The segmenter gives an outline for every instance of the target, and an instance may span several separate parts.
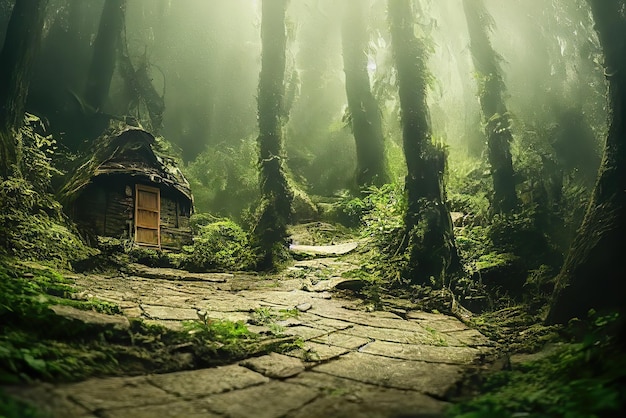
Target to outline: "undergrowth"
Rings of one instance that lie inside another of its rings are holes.
[[[480,391],[480,395],[451,407],[448,416],[458,418],[506,418],[514,416],[540,418],[557,417],[580,418],[620,417],[626,407],[626,358],[622,345],[616,342],[618,314],[609,316],[591,318],[582,328],[584,337],[580,337],[581,333],[581,323],[570,325],[569,330],[578,336],[572,344],[567,344],[553,353],[541,359],[515,365],[511,369],[495,373],[487,378]]]

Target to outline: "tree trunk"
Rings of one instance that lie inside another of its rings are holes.
[[[261,24],[262,54],[261,70],[259,80],[258,105],[259,137],[258,135],[260,182],[262,202],[254,230],[254,235],[261,252],[260,268],[268,269],[274,267],[281,254],[286,251],[287,226],[291,218],[293,194],[289,186],[283,164],[282,120],[280,116],[283,108],[286,42],[285,16],[288,0],[262,0],[262,20]]]
[[[34,63],[40,48],[46,7],[48,0],[16,0],[7,29],[4,45],[0,55],[0,176],[7,177],[11,172],[11,166],[18,163],[19,146],[16,142],[16,134],[23,122],[26,101]]]
[[[429,111],[427,105],[427,82],[428,74],[426,49],[422,41],[414,36],[414,17],[410,0],[389,0],[388,4],[393,52],[397,71],[403,138],[403,146],[408,172],[405,182],[408,204],[405,222],[407,238],[405,242],[409,252],[408,278],[414,283],[429,285],[434,277],[436,285],[442,285],[447,273],[451,273],[460,266],[454,240],[451,218],[445,202],[445,190],[443,178],[446,161],[445,151],[433,144]]]
[[[357,1],[353,6],[344,8],[344,17],[342,27],[342,37],[343,55],[346,89],[348,104],[351,116],[352,131],[355,139],[357,158],[356,181],[358,187],[364,188],[370,185],[381,186],[389,181],[386,165],[384,139],[379,108],[371,89],[368,71],[368,60],[367,51],[369,40],[366,24],[366,19],[364,7],[368,2]]]
[[[626,19],[622,13],[626,5],[625,0],[587,0],[591,7],[596,29],[604,51],[605,60],[604,64],[608,85],[609,128],[603,158],[598,177],[584,220],[571,246],[563,266],[557,278],[551,308],[547,318],[547,323],[565,323],[573,317],[585,318],[591,308],[597,311],[626,310],[626,283],[623,272],[624,252],[622,243],[626,234],[626,62],[624,58],[626,54]]]
[[[463,4],[470,38],[470,48],[474,65],[478,78],[478,94],[485,126],[488,145],[488,157],[491,169],[494,191],[492,209],[497,213],[505,213],[510,212],[517,206],[517,199],[510,147],[512,137],[508,112],[503,97],[505,87],[498,61],[499,57],[493,49],[489,37],[490,29],[493,25],[492,19],[485,8],[482,0],[463,0]]]
[[[126,0],[106,0],[102,12],[98,32],[94,42],[92,59],[85,88],[84,97],[85,103],[93,109],[101,111],[107,99],[112,78],[115,68],[117,52],[120,36],[125,24],[125,18]]]

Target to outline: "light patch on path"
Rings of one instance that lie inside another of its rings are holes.
[[[350,242],[346,243],[333,245],[316,246],[310,245],[290,245],[290,251],[295,253],[304,254],[335,256],[343,255],[347,254],[351,252],[357,248],[359,244],[356,242]]]

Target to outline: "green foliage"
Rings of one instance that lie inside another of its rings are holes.
[[[194,242],[192,246],[184,246],[183,266],[189,269],[198,271],[215,270],[245,270],[254,265],[255,260],[249,244],[249,235],[232,221],[226,220],[203,224],[203,222],[196,219],[192,222],[199,233],[194,237]]]
[[[42,416],[37,410],[30,406],[20,401],[14,399],[8,396],[2,391],[0,391],[0,417],[5,418],[41,418]]]
[[[26,260],[47,260],[61,266],[66,266],[73,261],[85,258],[95,251],[86,247],[62,213],[61,207],[50,195],[33,190],[32,185],[22,177],[10,177],[0,181],[0,201],[3,202],[0,208],[0,233],[2,237],[0,245],[0,252]]]
[[[52,157],[56,146],[53,138],[43,134],[44,130],[40,120],[32,115],[27,115],[25,125],[20,131],[19,135],[22,142],[20,168],[15,175],[0,179],[0,250],[0,254],[19,257],[24,260],[48,261],[59,266],[67,267],[71,262],[85,258],[95,251],[86,247],[78,236],[74,227],[64,215],[61,206],[50,193],[50,185],[53,175],[61,174],[52,166]]]
[[[185,330],[193,339],[216,342],[228,346],[230,350],[236,351],[240,351],[244,349],[242,343],[248,340],[255,339],[256,335],[251,333],[242,321],[233,322],[233,321],[210,319],[207,314],[203,312],[200,320],[183,322],[183,326]]]
[[[491,178],[487,169],[485,162],[472,160],[471,158],[461,159],[457,156],[449,165],[446,181],[448,196],[448,203],[452,212],[460,212],[465,214],[464,220],[464,224],[479,225],[485,224],[489,219],[489,215],[490,205],[488,196],[492,191],[493,187]]]
[[[190,183],[198,212],[209,212],[234,219],[241,220],[245,210],[260,198],[259,191],[257,163],[258,158],[255,138],[248,138],[242,140],[234,146],[221,145],[207,149],[185,168],[185,174]]]
[[[626,394],[623,383],[626,378],[626,357],[614,341],[615,335],[611,329],[616,323],[616,315],[591,320],[593,325],[588,334],[578,343],[569,345],[542,359],[521,364],[511,370],[496,373],[489,377],[481,389],[482,394],[475,398],[458,404],[451,408],[448,415],[456,418],[525,416],[532,417],[561,417],[582,418],[616,416],[626,407]]]

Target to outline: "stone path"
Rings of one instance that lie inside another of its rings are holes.
[[[358,302],[339,298],[330,289],[341,281],[340,272],[354,268],[348,263],[329,258],[297,262],[283,277],[242,274],[194,274],[173,270],[136,267],[136,275],[110,277],[93,275],[75,277],[86,296],[93,296],[119,304],[127,317],[136,317],[178,328],[181,320],[196,319],[205,313],[210,318],[246,321],[253,332],[268,332],[268,327],[253,320],[261,313],[273,315],[285,335],[299,335],[304,341],[303,347],[286,354],[272,354],[221,367],[156,375],[91,379],[80,383],[59,385],[43,384],[26,388],[9,388],[8,392],[37,404],[53,417],[76,418],[98,417],[115,418],[276,417],[299,418],[331,417],[370,418],[440,416],[465,371],[473,364],[480,363],[494,348],[494,344],[481,334],[449,316],[417,311],[367,311]]]

